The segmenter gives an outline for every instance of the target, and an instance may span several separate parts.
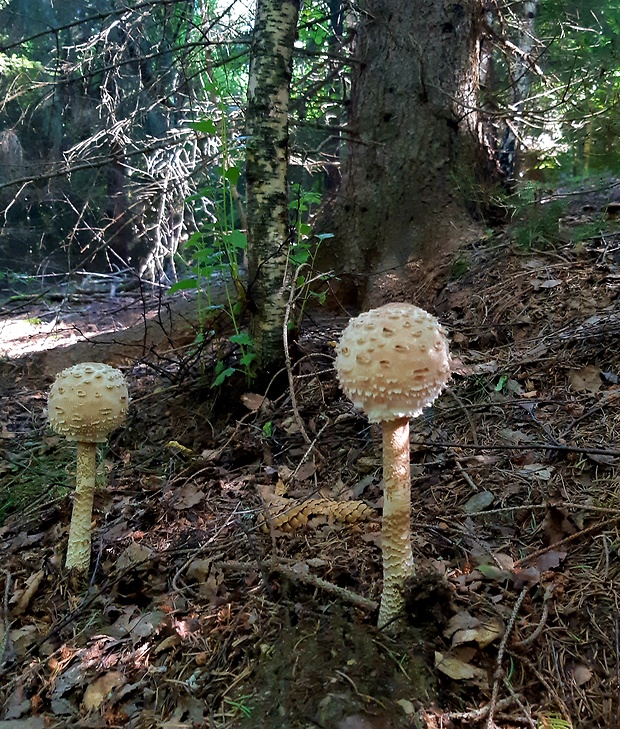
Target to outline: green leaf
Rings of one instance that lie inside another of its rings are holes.
[[[225,380],[236,372],[235,368],[229,367],[221,372],[216,378],[213,383],[211,387],[217,387],[222,385]]]
[[[181,290],[197,289],[198,284],[196,279],[184,279],[173,284],[168,291],[169,294],[173,294]]]
[[[252,352],[247,352],[240,360],[240,364],[244,366],[244,367],[248,367],[256,358],[257,356],[256,354]]]
[[[312,227],[306,223],[302,223],[298,225],[298,230],[301,235],[309,235],[312,231]]]
[[[494,581],[501,582],[505,581],[511,578],[512,575],[510,571],[502,569],[494,565],[488,564],[480,564],[476,569],[486,578]]]
[[[253,346],[253,341],[251,337],[248,332],[243,331],[236,334],[232,335],[229,339],[232,343],[237,344],[244,346]]]
[[[202,244],[203,236],[202,231],[195,231],[188,239],[185,245],[187,247],[194,246],[198,246]]]
[[[195,122],[189,122],[188,126],[196,131],[201,132],[207,134],[214,135],[218,133],[218,128],[215,122],[211,119],[205,119]]]
[[[291,260],[295,265],[300,266],[308,262],[310,257],[310,253],[308,249],[302,249],[295,250],[291,256]]]
[[[236,184],[241,174],[241,170],[238,167],[234,166],[225,170],[223,176],[228,180],[234,185]]]
[[[235,248],[245,250],[247,247],[247,236],[241,230],[235,230],[230,233],[223,236],[224,240]]]
[[[271,421],[267,421],[263,426],[262,430],[265,436],[270,437],[272,436],[273,432],[273,422]]]

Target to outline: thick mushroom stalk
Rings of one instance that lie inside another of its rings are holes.
[[[67,550],[66,565],[67,569],[75,569],[82,572],[87,571],[90,564],[91,544],[91,524],[96,478],[96,461],[97,447],[96,443],[77,441],[76,484]]]
[[[48,399],[48,419],[50,427],[57,433],[77,442],[76,488],[69,537],[66,561],[67,568],[87,572],[90,563],[91,525],[96,476],[96,455],[97,443],[105,441],[109,434],[125,420],[129,400],[127,386],[121,372],[107,365],[99,363],[84,363],[66,369],[59,373],[50,391]]]
[[[342,388],[354,405],[365,412],[371,423],[381,423],[383,430],[384,497],[382,539],[384,582],[379,615],[379,627],[387,626],[400,616],[404,602],[402,591],[406,579],[414,570],[410,531],[411,489],[410,472],[409,419],[417,416],[436,399],[451,375],[447,340],[443,329],[435,318],[423,310],[408,303],[389,304],[364,313],[349,322],[337,346],[336,368]]]
[[[410,469],[409,417],[382,422],[384,492],[382,522],[382,551],[384,580],[378,622],[379,628],[387,625],[393,618],[401,613],[403,606],[402,588],[406,578],[412,575],[414,566],[411,544],[410,519],[411,486]]]

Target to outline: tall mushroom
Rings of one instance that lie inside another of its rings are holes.
[[[414,570],[410,530],[410,501],[411,497],[409,419],[417,416],[436,399],[450,377],[450,359],[445,331],[433,316],[414,305],[403,303],[391,303],[363,313],[349,322],[337,344],[336,370],[343,390],[356,407],[364,411],[370,423],[382,423],[384,500],[382,521],[383,587],[379,615],[379,627],[385,626],[398,616],[403,606],[402,588],[405,580]]]
[[[76,488],[67,550],[66,567],[81,572],[87,571],[90,565],[91,523],[96,473],[96,453],[97,443],[105,442],[107,436],[125,420],[129,401],[127,385],[121,372],[105,364],[88,362],[67,368],[58,374],[48,396],[48,422],[53,431],[77,443]]]

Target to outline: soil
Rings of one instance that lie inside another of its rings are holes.
[[[333,374],[333,343],[348,318],[313,310],[292,350],[291,388],[255,390],[237,373],[219,388],[211,388],[217,356],[234,367],[237,355],[224,337],[205,344],[150,351],[123,367],[133,393],[130,419],[102,450],[95,510],[91,571],[85,583],[65,574],[63,564],[71,506],[73,448],[46,430],[44,410],[51,374],[31,365],[37,337],[49,341],[53,328],[19,343],[1,342],[7,361],[0,396],[0,728],[67,727],[365,729],[434,729],[466,726],[550,729],[620,727],[619,571],[618,403],[620,399],[620,233],[614,220],[604,220],[587,240],[570,235],[590,212],[576,210],[566,217],[563,235],[528,250],[514,243],[513,229],[500,230],[448,257],[420,277],[408,300],[434,312],[450,331],[455,373],[449,390],[412,425],[413,541],[417,570],[406,589],[406,616],[398,631],[375,628],[381,585],[380,524],[374,519],[346,525],[319,514],[289,534],[259,528],[265,497],[359,499],[381,511],[380,434],[343,398]],[[88,310],[81,304],[63,311],[83,333],[104,323],[103,309]],[[24,319],[42,319],[51,299],[19,301]],[[133,314],[112,327],[135,324]],[[104,296],[98,305],[119,306]],[[5,322],[15,315],[6,302]]]

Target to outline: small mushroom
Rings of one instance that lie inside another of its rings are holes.
[[[411,544],[410,517],[411,498],[409,420],[421,414],[423,408],[431,404],[442,391],[450,376],[450,359],[445,331],[433,316],[414,305],[403,303],[391,303],[366,312],[351,320],[343,332],[336,349],[336,371],[343,390],[356,407],[365,412],[370,423],[382,423],[384,500],[382,521],[383,585],[378,624],[383,627],[394,621],[402,610],[404,602],[402,591],[405,579],[413,573],[414,567]]]
[[[48,396],[48,422],[53,431],[77,443],[76,488],[67,550],[66,567],[81,572],[87,571],[90,564],[91,524],[96,472],[96,453],[97,443],[105,442],[109,434],[124,422],[129,400],[126,381],[120,371],[105,364],[88,362],[67,368],[58,374]]]

